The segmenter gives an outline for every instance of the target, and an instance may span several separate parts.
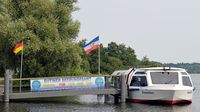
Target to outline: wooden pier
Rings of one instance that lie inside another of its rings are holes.
[[[12,81],[20,80],[18,79],[13,79],[10,77],[10,73],[11,72],[7,71],[4,76],[4,84],[2,87],[0,84],[0,101],[6,102],[10,102],[10,100],[15,101],[15,100],[24,99],[44,98],[55,97],[71,96],[80,95],[105,95],[105,101],[107,101],[109,95],[113,96],[114,98],[114,102],[116,103],[120,101],[121,103],[125,102],[127,97],[127,93],[126,76],[122,75],[122,76],[109,76],[111,75],[103,76],[104,78],[105,76],[105,87],[103,88],[92,88],[74,89],[67,89],[59,90],[41,91],[23,91],[23,89],[20,93],[20,91],[14,91]],[[25,78],[21,80],[24,80],[29,81],[33,79],[39,79],[37,78]],[[110,78],[112,77],[114,80],[111,81]],[[44,77],[47,78],[52,78],[50,77]],[[43,78],[42,76],[40,79]]]

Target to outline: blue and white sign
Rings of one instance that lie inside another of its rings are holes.
[[[55,90],[72,89],[76,89],[93,88],[105,88],[105,78],[103,77],[79,77],[77,78],[51,78],[35,80],[31,80],[31,91],[38,91]]]

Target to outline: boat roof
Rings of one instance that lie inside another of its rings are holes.
[[[177,71],[186,72],[186,70],[182,68],[170,67],[150,67],[148,68],[134,68],[134,72],[135,71],[164,71],[162,70],[167,71],[171,71],[169,70],[173,71]],[[110,75],[127,75],[133,68],[131,68],[127,70],[119,70],[115,71]]]
[[[173,70],[182,71],[186,71],[186,70],[182,68],[170,67],[152,67],[148,68],[136,68],[136,70],[146,70],[144,71],[151,70]]]
[[[111,75],[117,75],[124,74],[129,70],[116,70],[118,71],[114,71]]]

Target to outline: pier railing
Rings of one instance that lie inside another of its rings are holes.
[[[113,95],[118,102],[119,97],[120,99],[121,97],[121,102],[125,102],[126,94],[127,94],[126,85],[126,77],[122,75],[117,75],[113,76],[109,75],[81,76],[73,76],[53,77],[48,77],[28,78],[22,78],[20,79],[9,77],[9,75],[5,75],[4,79],[0,79],[0,84],[2,84],[4,83],[4,89],[2,88],[0,92],[3,94],[1,95],[0,93],[0,97],[3,97],[3,99],[5,102],[9,102],[10,99],[38,98],[46,97],[50,97],[69,96],[75,95],[92,94],[96,94]],[[65,78],[63,79],[72,78],[76,78],[85,77],[90,77],[88,78],[97,77],[104,77],[105,81],[105,85],[104,87],[96,88],[81,88],[56,90],[38,91],[32,91],[31,88],[31,80],[51,79],[60,78]],[[22,85],[20,87],[20,80]]]
[[[20,78],[22,79],[17,78],[13,78],[12,80],[12,77],[9,81],[9,89],[10,93],[20,93],[20,79],[22,83],[21,88],[21,92],[38,92],[36,91],[31,91],[31,80],[49,79],[62,78],[72,78],[87,77],[104,77],[105,79],[105,88],[110,89],[108,88],[112,88],[120,90],[121,88],[121,76],[117,75],[119,76],[103,75],[104,76],[100,75],[102,76],[69,76],[53,77],[45,77],[29,78]],[[4,81],[4,79],[0,79],[0,80]],[[103,88],[98,88],[101,89]]]

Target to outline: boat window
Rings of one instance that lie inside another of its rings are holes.
[[[187,73],[185,72],[181,72],[182,75],[187,75]]]
[[[152,84],[178,84],[178,72],[150,72],[150,75],[152,80]]]
[[[146,76],[133,76],[130,86],[147,86],[147,83]]]
[[[118,72],[117,75],[120,75],[122,73]]]
[[[192,85],[190,80],[188,76],[183,76],[182,78],[183,84],[184,86],[188,86],[192,87]]]
[[[134,74],[147,74],[144,72],[137,72]]]

